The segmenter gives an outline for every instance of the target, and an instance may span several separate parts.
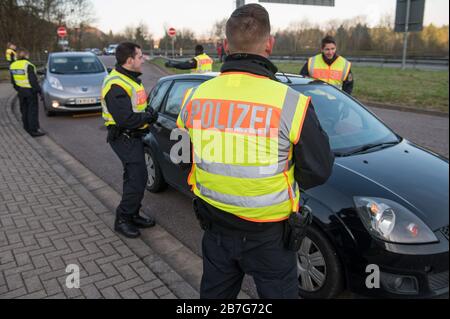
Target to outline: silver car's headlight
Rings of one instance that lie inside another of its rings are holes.
[[[368,229],[369,233],[377,238],[387,242],[402,244],[421,244],[438,242],[437,237],[423,221],[410,211],[401,205],[393,201],[387,199],[364,197],[355,197],[354,199],[357,210],[364,225]]]
[[[55,77],[49,76],[48,79],[49,83],[51,87],[61,91],[64,90],[64,89],[60,81]]]

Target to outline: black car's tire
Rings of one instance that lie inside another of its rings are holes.
[[[334,247],[322,232],[316,226],[311,226],[308,231],[306,237],[298,254],[299,276],[299,297],[306,299],[330,299],[337,298],[344,288],[344,280],[343,269],[341,263]],[[311,243],[309,253],[313,256],[318,257],[320,253],[324,260],[310,257],[310,260],[315,260],[315,264],[323,264],[323,266],[314,267],[314,273],[321,272],[324,277],[322,285],[319,285],[313,282],[314,289],[304,289],[306,286],[302,278],[306,277],[308,272],[305,272],[305,265],[312,265],[305,257],[305,252],[309,244],[308,239]]]
[[[148,173],[148,182],[146,188],[149,192],[158,193],[166,189],[167,185],[162,174],[160,166],[154,155],[149,147],[145,147],[145,156]]]

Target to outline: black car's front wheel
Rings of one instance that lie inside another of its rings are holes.
[[[147,190],[153,193],[158,193],[165,189],[167,185],[162,174],[159,164],[149,147],[145,147],[145,157],[148,174]]]
[[[303,241],[300,249],[298,253],[298,266],[299,296],[305,299],[329,299],[336,298],[342,292],[344,284],[342,267],[334,247],[320,230],[314,226],[310,226],[306,237]]]

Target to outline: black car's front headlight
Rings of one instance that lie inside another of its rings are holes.
[[[438,242],[438,239],[428,226],[418,217],[406,208],[395,202],[387,199],[366,197],[355,197],[354,199],[357,210],[364,225],[371,235],[383,241],[400,244],[425,244]]]

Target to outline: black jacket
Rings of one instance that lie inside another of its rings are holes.
[[[345,81],[343,82],[343,86],[342,90],[347,93],[351,95],[353,93],[354,85],[354,79],[352,71],[350,69],[349,75]],[[308,61],[304,66],[300,72],[300,75],[310,77],[308,66]],[[324,61],[329,65],[333,64],[339,56],[337,55],[332,59],[331,60],[327,59],[323,54]]]
[[[152,116],[148,113],[136,113],[133,111],[131,99],[124,89],[117,85],[112,85],[111,89],[106,95],[105,99],[108,110],[119,128],[131,130],[136,130],[149,122]],[[127,76],[140,85],[142,83],[139,78],[142,74],[140,73],[129,71],[120,66],[116,66],[117,71]]]
[[[27,69],[28,77],[28,79],[32,88],[31,89],[18,87],[15,82],[13,77],[11,73],[11,81],[14,87],[14,88],[19,94],[24,95],[36,94],[41,93],[41,87],[40,85],[37,77],[35,68],[33,66],[29,65]]]
[[[328,136],[322,128],[315,112],[313,105],[309,105],[299,144],[294,146],[295,178],[302,190],[307,190],[325,183],[331,175],[334,163],[334,155],[331,150]],[[246,72],[267,77],[275,81],[278,81],[276,77],[277,69],[269,60],[261,56],[242,54],[228,56],[225,63],[222,68],[222,73],[231,72]],[[239,230],[252,232],[266,229],[274,224],[272,223],[254,223],[243,220],[228,213],[219,210],[203,201],[201,201],[202,207],[206,207],[201,212],[202,216],[225,227]]]

